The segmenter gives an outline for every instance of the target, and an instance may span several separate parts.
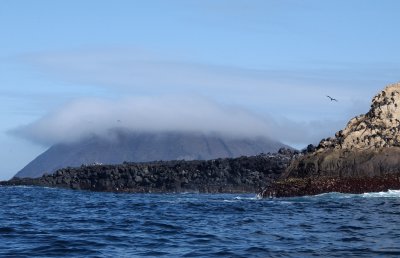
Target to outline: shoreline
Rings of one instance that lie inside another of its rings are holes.
[[[76,168],[67,168],[61,169],[52,174],[36,178],[14,178],[8,181],[1,181],[0,185],[27,185],[53,187],[81,190],[87,190],[101,192],[119,192],[138,193],[155,192],[159,193],[186,192],[219,193],[252,193],[256,194],[276,180],[288,166],[292,157],[292,153],[277,153],[273,154],[261,154],[256,156],[198,161],[162,161],[143,163],[126,163],[118,165],[101,165],[83,166]]]
[[[235,187],[229,186],[214,188],[216,187],[208,187],[192,189],[186,189],[188,188],[177,190],[171,190],[152,188],[130,188],[103,190],[90,189],[74,188],[62,185],[58,185],[50,186],[46,184],[41,184],[36,181],[31,182],[25,178],[23,179],[4,181],[0,181],[0,187],[16,187],[20,186],[35,187],[40,187],[56,189],[75,190],[81,191],[113,193],[130,194],[128,193],[151,194],[176,194],[180,193],[195,194],[252,194],[256,195],[260,192],[262,188],[261,188],[256,191],[252,188]]]
[[[335,177],[301,178],[289,178],[275,181],[271,186],[267,187],[258,194],[263,198],[278,197],[295,197],[316,195],[335,192],[341,193],[356,194],[379,192],[384,192],[390,190],[400,190],[400,173],[395,174],[391,174],[383,176],[365,177],[345,177],[341,178]]]

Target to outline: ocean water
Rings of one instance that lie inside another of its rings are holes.
[[[400,256],[400,191],[354,195],[333,193],[310,197],[275,199],[258,199],[253,195],[221,194],[128,194],[102,193],[33,187],[0,187],[0,257],[197,257],[309,257],[313,256],[336,257],[377,257]]]

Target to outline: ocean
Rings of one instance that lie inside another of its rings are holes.
[[[396,257],[400,256],[400,191],[391,191],[384,193],[369,193],[358,195],[332,193],[308,197],[273,199],[259,199],[253,194],[201,194],[191,193],[169,194],[124,194],[78,191],[37,187],[0,187],[0,257],[257,257],[310,257],[314,256],[333,257]]]

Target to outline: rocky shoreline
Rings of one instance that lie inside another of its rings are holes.
[[[331,177],[305,178],[290,178],[282,180],[278,180],[269,187],[265,188],[259,195],[264,198],[289,197],[315,195],[332,192],[359,194],[370,192],[384,192],[390,190],[400,189],[400,173],[391,175],[368,177],[347,177],[349,178]]]
[[[8,181],[0,182],[0,185],[28,185],[65,188],[83,190],[114,192],[191,192],[214,193],[258,193],[264,186],[269,185],[281,175],[287,167],[295,152],[287,149],[282,149],[276,154],[261,154],[256,156],[208,160],[209,161],[163,161],[143,163],[126,163],[119,165],[95,165],[61,169],[52,174],[36,178],[14,178]]]

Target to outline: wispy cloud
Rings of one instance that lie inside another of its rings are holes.
[[[107,138],[113,137],[114,129],[136,132],[188,132],[208,134],[219,134],[227,136],[252,138],[257,137],[265,137],[292,143],[314,143],[323,137],[329,136],[342,125],[341,121],[333,123],[337,125],[332,127],[332,121],[297,122],[286,119],[277,120],[271,117],[257,115],[240,107],[222,105],[203,98],[182,96],[178,97],[132,97],[115,101],[96,99],[84,99],[73,102],[59,109],[30,124],[14,129],[9,133],[43,145],[51,145],[56,143],[77,141],[83,138],[94,135]]]
[[[297,145],[318,142],[321,138],[330,136],[345,125],[346,121],[353,116],[367,111],[368,102],[376,91],[385,85],[377,74],[360,71],[373,71],[372,67],[364,67],[360,70],[349,68],[339,64],[311,67],[282,70],[276,69],[259,69],[195,63],[188,61],[171,59],[136,49],[105,50],[54,52],[34,54],[21,56],[19,60],[32,65],[47,74],[74,83],[81,83],[106,88],[120,96],[120,100],[110,100],[105,94],[104,98],[94,99],[89,94],[87,99],[75,101],[31,124],[14,130],[13,133],[43,144],[75,140],[91,134],[106,135],[113,127],[121,127],[135,131],[195,131],[208,133],[212,132],[250,137],[257,136],[265,136]],[[334,105],[327,100],[328,93],[341,101]]]
[[[269,68],[251,68],[219,65],[196,63],[189,60],[172,58],[167,54],[156,54],[133,48],[124,49],[84,50],[40,53],[20,56],[19,60],[32,65],[37,69],[41,69],[44,73],[74,82],[81,82],[100,86],[117,88],[134,92],[143,92],[172,93],[177,92],[182,93],[225,94],[232,95],[250,91],[255,95],[259,93],[268,93],[274,96],[280,94],[289,96],[291,91],[297,92],[302,91],[304,96],[308,95],[313,96],[324,90],[340,94],[344,89],[346,93],[354,93],[358,87],[349,88],[350,78],[352,82],[363,79],[367,81],[371,78],[371,74],[361,73],[353,68],[336,66],[325,69],[323,63],[314,66],[298,67],[294,64],[292,68],[288,67],[281,69],[276,65]]]
[[[349,108],[353,99],[368,99],[381,87],[391,81],[379,81],[381,77],[372,72],[374,67],[358,70],[353,67],[337,64],[329,66],[321,64],[301,68],[297,67],[282,69],[276,68],[250,68],[196,63],[184,59],[174,59],[167,54],[162,55],[147,52],[139,49],[126,48],[124,49],[85,50],[41,53],[21,56],[19,60],[43,71],[46,76],[52,76],[69,82],[106,88],[109,91],[119,92],[120,95],[165,95],[184,94],[205,96],[218,101],[240,105],[250,109],[255,108],[264,112],[274,113],[278,111],[292,117],[307,113],[311,120],[319,118],[315,111],[328,110],[324,117],[338,119],[338,117],[330,117],[325,95],[333,95],[342,101],[337,107],[338,114]]]
[[[86,99],[73,102],[50,114],[28,125],[15,129],[12,133],[42,144],[50,144],[75,141],[93,134],[106,137],[115,128],[139,132],[162,132],[166,131],[212,133],[243,137],[266,136],[271,134],[268,123],[259,117],[245,110],[235,107],[227,107],[201,98],[187,97],[182,98],[174,97],[133,97],[116,101],[109,101],[98,99]]]

